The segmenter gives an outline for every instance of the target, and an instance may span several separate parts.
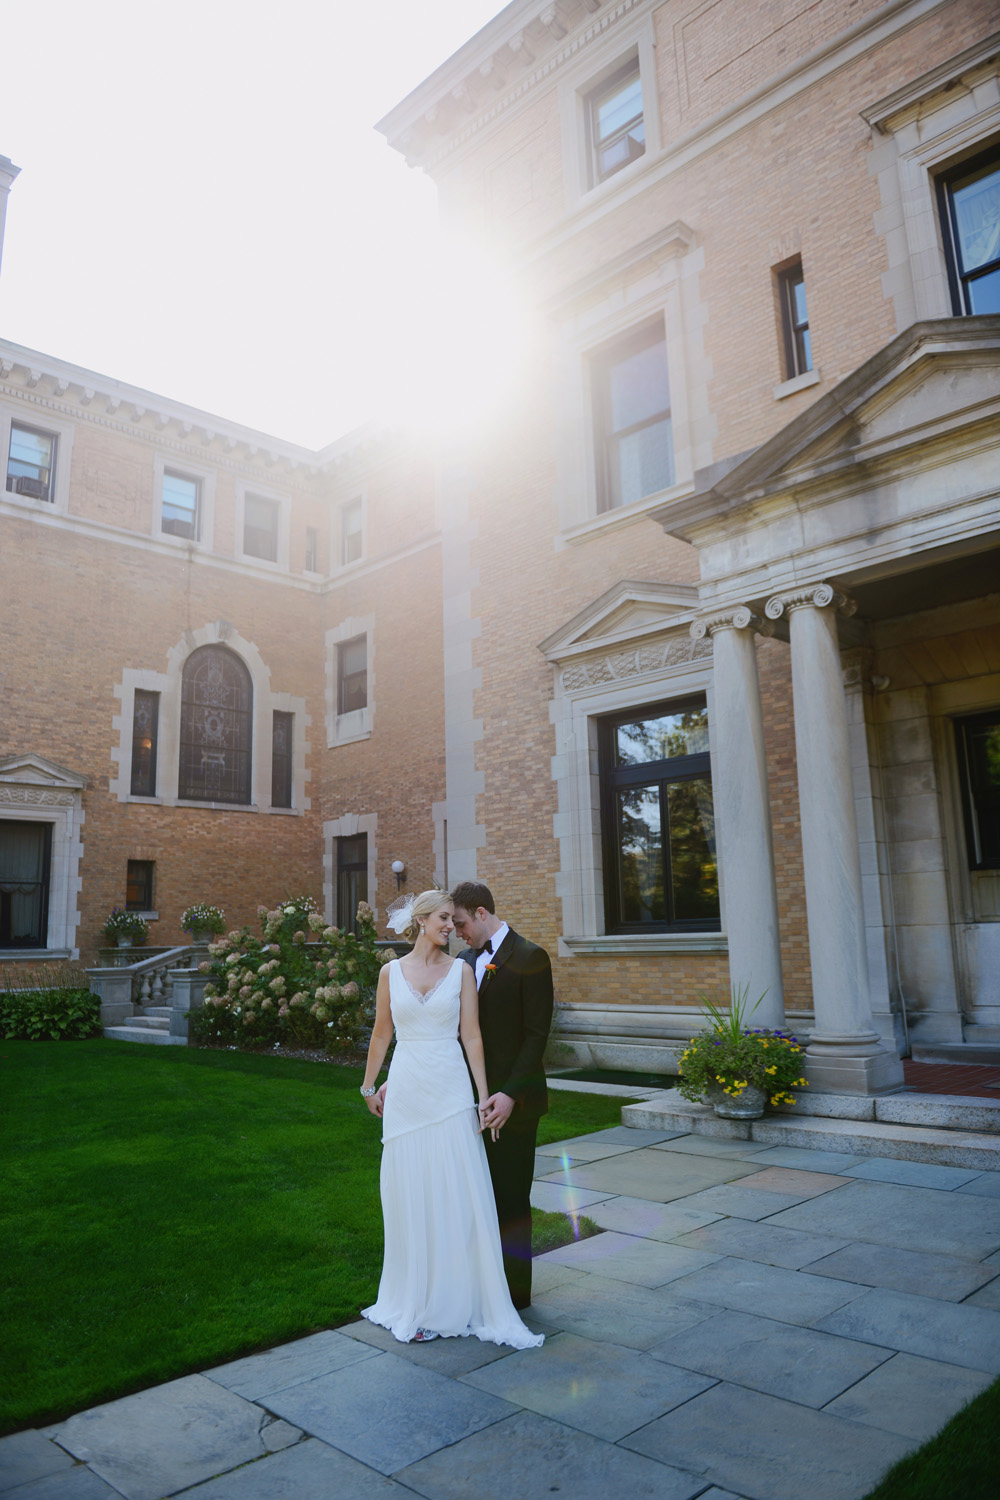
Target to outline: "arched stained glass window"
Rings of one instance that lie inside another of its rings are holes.
[[[179,785],[178,797],[188,800],[249,804],[251,800],[252,686],[249,670],[233,652],[219,646],[205,646],[193,652],[185,663],[182,682]]]

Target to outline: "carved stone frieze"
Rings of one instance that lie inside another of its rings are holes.
[[[665,641],[648,642],[636,648],[597,655],[585,661],[574,662],[563,669],[561,676],[563,687],[568,691],[579,691],[588,687],[658,672],[666,668],[685,664],[711,656],[712,648],[710,638],[692,638],[688,636],[674,636]]]
[[[765,605],[765,613],[768,619],[776,621],[784,614],[805,606],[824,608],[832,606],[840,613],[846,616],[854,615],[857,607],[856,601],[839,592],[828,582],[821,583],[784,591],[771,597]]]
[[[70,791],[60,790],[49,790],[34,786],[7,784],[0,784],[0,804],[7,805],[40,806],[73,806],[77,795]]]

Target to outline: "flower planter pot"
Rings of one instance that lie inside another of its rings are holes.
[[[190,931],[191,942],[196,945],[206,946],[215,940],[216,936],[215,932],[211,929],[205,928],[197,928]]]
[[[741,1120],[760,1118],[763,1114],[766,1101],[766,1093],[762,1088],[748,1084],[737,1096],[727,1094],[719,1084],[715,1084],[708,1092],[707,1097],[718,1117]]]
[[[117,945],[120,949],[132,947],[132,938],[128,935],[120,935],[117,939]]]

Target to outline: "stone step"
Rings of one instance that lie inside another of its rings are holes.
[[[997,1028],[967,1027],[966,1032],[967,1040],[961,1043],[914,1043],[911,1048],[912,1061],[946,1063],[963,1065],[972,1064],[1000,1065],[1000,1043],[991,1036],[976,1036],[979,1032],[994,1032]]]
[[[143,1043],[166,1044],[186,1044],[184,1038],[171,1037],[169,1030],[136,1025],[124,1025],[118,1026],[104,1027],[103,1036],[108,1039]]]
[[[157,1030],[169,1030],[169,1019],[171,1011],[168,1009],[162,1014],[155,1013],[151,1014],[148,1010],[134,1015],[128,1019],[128,1025],[132,1027],[139,1027]]]
[[[160,1006],[146,1005],[138,1008],[136,1014],[137,1016],[152,1017],[164,1017],[169,1020],[173,1009],[169,1006]]]
[[[719,1118],[709,1106],[693,1105],[672,1092],[622,1108],[623,1124],[641,1129],[680,1130],[726,1139],[750,1140],[771,1145],[786,1145],[844,1152],[867,1157],[883,1157],[988,1171],[1000,1171],[1000,1134],[995,1117],[987,1111],[994,1101],[974,1101],[968,1122],[985,1119],[993,1130],[947,1128],[883,1121],[871,1118],[840,1118],[800,1113],[774,1114],[755,1121],[738,1121]],[[935,1104],[955,1104],[945,1096],[895,1096],[887,1097],[907,1103],[931,1101]],[[988,1107],[985,1115],[977,1114],[980,1103]],[[872,1099],[855,1103],[874,1104]]]

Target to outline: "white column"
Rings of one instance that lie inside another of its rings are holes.
[[[725,918],[731,983],[736,989],[748,986],[750,1003],[760,999],[751,1024],[781,1028],[785,1020],[774,859],[762,713],[753,633],[766,623],[744,605],[696,620],[690,630],[695,640],[711,633],[713,650],[714,706],[710,730],[718,776],[713,791],[717,817],[718,855],[725,896]]]
[[[814,1087],[829,1092],[872,1094],[901,1086],[901,1060],[884,1048],[873,1024],[868,977],[862,886],[846,708],[836,618],[839,607],[853,607],[827,583],[779,594],[768,601],[764,612],[772,621],[789,614],[796,749],[809,942],[816,1025],[807,1050],[807,1076]]]

